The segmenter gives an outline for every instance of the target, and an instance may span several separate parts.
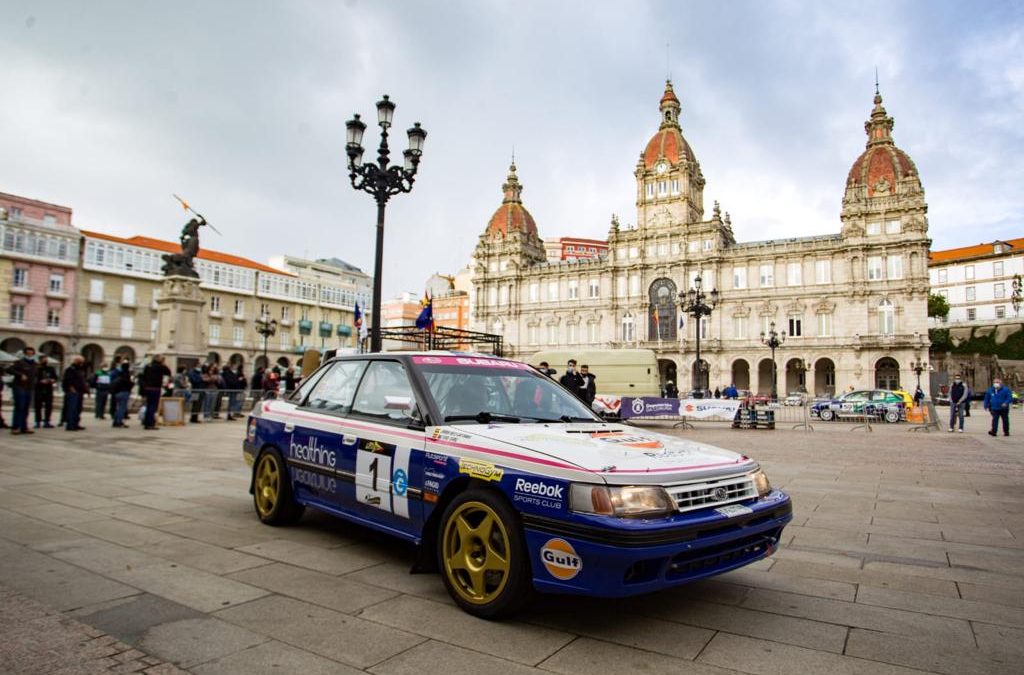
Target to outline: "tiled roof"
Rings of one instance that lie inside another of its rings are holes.
[[[997,242],[983,243],[976,245],[930,252],[929,257],[930,263],[949,262],[976,258],[988,255],[994,255],[994,243],[1003,243],[1008,245],[1013,252],[1024,252],[1024,238],[1016,238]]]
[[[649,141],[644,152],[644,162],[645,168],[650,169],[654,167],[658,159],[664,157],[672,166],[677,166],[682,161],[693,161],[693,152],[678,128],[674,127],[667,127],[658,131]]]
[[[93,231],[80,230],[84,236],[170,253],[178,253],[182,250],[180,244],[168,241],[142,236],[137,236],[126,238]],[[292,273],[276,269],[249,259],[208,249],[201,247],[197,257],[201,259],[219,263],[233,265],[286,276],[297,276]]]

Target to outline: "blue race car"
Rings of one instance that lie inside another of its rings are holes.
[[[308,506],[417,544],[422,566],[437,567],[452,598],[466,612],[488,618],[507,616],[522,607],[534,591],[616,597],[650,592],[735,569],[772,554],[793,514],[789,496],[772,487],[757,463],[746,456],[683,439],[602,421],[572,394],[528,365],[500,358],[447,352],[350,355],[327,362],[286,399],[261,402],[249,417],[243,457],[253,469],[250,489],[258,517],[269,526],[295,522]]]

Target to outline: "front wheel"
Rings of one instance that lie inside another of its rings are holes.
[[[466,612],[485,619],[495,619],[513,614],[528,601],[533,591],[525,541],[517,516],[500,495],[485,489],[471,489],[457,496],[445,510],[440,526],[438,551],[439,563],[447,590],[458,605]]]
[[[829,409],[823,409],[819,412],[819,416],[821,420],[827,422],[833,420],[834,416],[834,412]]]
[[[256,463],[253,490],[255,508],[258,516],[263,523],[271,525],[279,525],[294,522],[303,514],[304,507],[294,501],[289,477],[283,460],[279,452],[272,447],[262,453]]]
[[[887,410],[884,415],[885,422],[890,423],[895,423],[900,421],[900,413],[895,410]]]

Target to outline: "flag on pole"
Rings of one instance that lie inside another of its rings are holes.
[[[661,340],[660,324],[660,320],[658,311],[656,306],[651,306],[654,331],[656,335],[658,340]]]
[[[425,292],[423,300],[421,302],[422,308],[420,313],[416,320],[416,327],[433,332],[434,328],[434,322],[432,310],[432,298]]]
[[[368,335],[368,331],[364,315],[357,301],[355,305],[355,321],[354,321],[357,332],[358,340],[363,341]]]
[[[679,323],[678,327],[681,331],[682,330],[684,326],[684,315],[680,313],[679,318]]]

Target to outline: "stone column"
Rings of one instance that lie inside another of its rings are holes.
[[[165,354],[169,368],[174,373],[179,365],[190,366],[205,360],[207,352],[206,330],[207,316],[203,310],[205,302],[200,291],[200,279],[183,276],[169,276],[164,278],[164,283],[160,295],[156,300],[157,308],[157,326],[154,352]]]

